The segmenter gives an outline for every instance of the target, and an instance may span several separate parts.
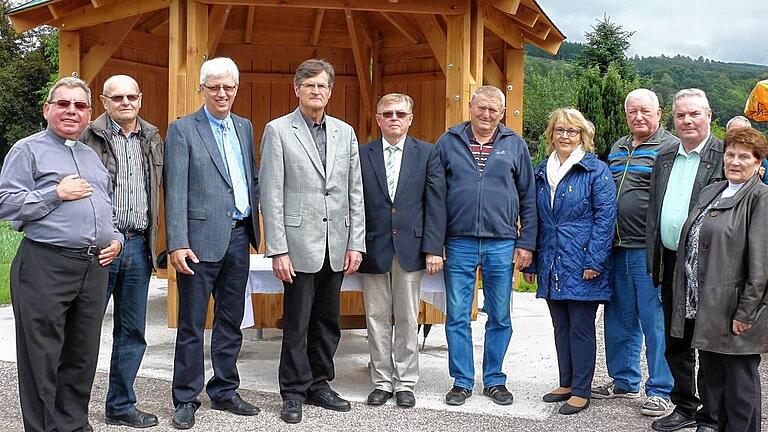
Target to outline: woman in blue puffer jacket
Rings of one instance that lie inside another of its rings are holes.
[[[526,281],[531,283],[538,279],[537,297],[546,299],[553,322],[560,380],[559,387],[543,397],[544,402],[567,402],[558,409],[561,414],[574,414],[588,407],[595,364],[596,339],[594,322],[598,304],[610,301],[611,295],[609,261],[616,215],[616,188],[608,167],[593,154],[594,126],[575,108],[559,108],[550,115],[546,135],[550,156],[540,164],[535,175],[539,226],[536,257],[532,266],[524,270]]]

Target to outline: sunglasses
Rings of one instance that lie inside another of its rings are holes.
[[[399,119],[403,119],[413,114],[403,111],[385,111],[377,114],[381,116],[388,119],[396,116]]]
[[[124,95],[118,95],[108,96],[104,95],[102,96],[110,100],[114,103],[120,103],[126,98],[127,98],[129,102],[135,102],[140,98],[140,94],[128,94]]]
[[[89,104],[85,102],[81,101],[72,101],[65,99],[61,99],[49,102],[49,104],[54,104],[59,107],[63,109],[68,109],[71,104],[74,104],[75,110],[81,111],[85,110],[89,108]]]

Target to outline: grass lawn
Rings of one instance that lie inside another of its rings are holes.
[[[8,222],[0,222],[0,304],[6,304],[10,303],[10,297],[9,276],[11,264],[19,244],[23,236],[22,234],[13,230]]]

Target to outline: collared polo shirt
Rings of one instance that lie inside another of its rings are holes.
[[[700,154],[704,146],[709,139],[709,134],[702,142],[689,152],[686,152],[684,146],[680,142],[671,171],[663,201],[661,212],[660,225],[661,239],[664,247],[671,250],[677,250],[683,224],[687,219],[692,192],[700,161]]]

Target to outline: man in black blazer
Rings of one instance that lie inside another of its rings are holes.
[[[409,96],[401,94],[387,94],[378,101],[376,119],[383,136],[360,147],[360,156],[366,216],[366,255],[358,271],[362,276],[371,362],[371,375],[374,387],[367,400],[368,405],[382,405],[395,394],[398,406],[411,407],[415,405],[414,389],[419,377],[418,363],[417,322],[422,274],[425,267],[429,274],[434,274],[443,267],[443,245],[446,225],[445,190],[444,170],[434,145],[406,136],[413,119],[413,101]]]

